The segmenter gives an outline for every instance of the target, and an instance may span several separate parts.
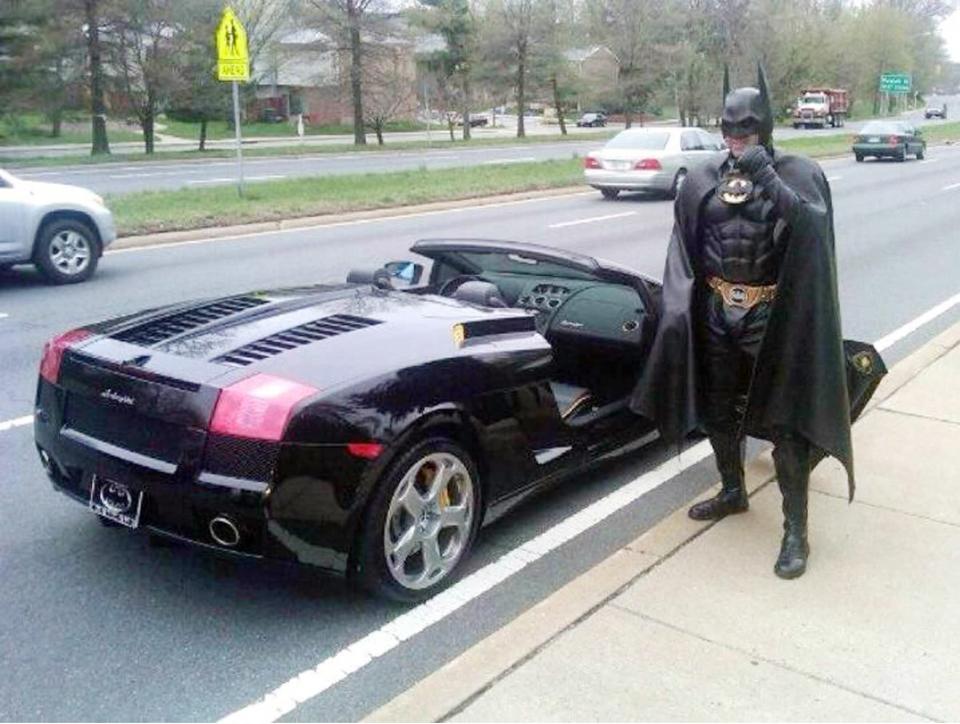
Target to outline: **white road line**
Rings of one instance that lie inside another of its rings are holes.
[[[937,305],[918,317],[878,340],[874,345],[877,350],[882,352],[921,327],[947,312],[960,303],[960,292],[952,297]]]
[[[256,702],[221,719],[220,724],[238,724],[242,722],[272,722],[294,710],[299,705],[317,696],[348,676],[432,625],[442,620],[534,562],[602,521],[710,455],[712,447],[704,441],[637,478],[509,552],[420,605],[394,618],[382,627],[358,640],[273,690]]]
[[[269,235],[293,233],[323,229],[397,221],[444,214],[472,212],[482,209],[491,209],[537,202],[551,201],[581,196],[593,196],[595,191],[578,191],[567,194],[480,205],[466,206],[407,214],[397,214],[388,216],[339,222],[320,223],[313,225],[254,232],[221,237],[215,237],[163,244],[159,244],[123,249],[107,249],[106,255],[163,250],[177,247],[251,238]]]
[[[34,415],[29,415],[0,422],[0,433],[14,428],[31,424],[34,419]]]
[[[945,186],[941,189],[944,191],[948,191],[960,188],[960,183],[956,183]]]
[[[521,157],[519,158],[508,158],[496,159],[484,161],[481,165],[494,165],[505,164],[520,163],[533,162],[537,160],[535,157]]]
[[[137,173],[117,174],[108,175],[108,178],[113,179],[145,178],[150,177],[154,177],[168,175],[171,173],[179,173],[177,172],[141,172]]]
[[[0,319],[4,319],[9,317],[10,316],[6,313],[0,313]]]
[[[237,181],[237,177],[231,177],[227,178],[221,178],[194,180],[186,182],[189,185],[193,185],[212,184],[232,182]],[[253,176],[245,177],[245,181],[257,181],[279,179],[286,178],[286,175],[263,175],[259,176]]]
[[[625,217],[635,215],[637,211],[626,212],[606,215],[553,224],[552,224],[547,227],[553,229],[579,225],[600,221]]]
[[[844,177],[840,176],[831,176],[827,177],[828,182],[832,182],[835,181],[840,180]]]
[[[274,689],[255,702],[220,719],[218,724],[274,722],[325,691],[407,640],[455,612],[534,562],[607,518],[711,455],[709,441],[703,441],[625,485],[507,553],[420,605],[394,618],[380,628],[361,638]],[[877,351],[883,351],[903,337],[944,313],[960,302],[959,293],[874,343]]]

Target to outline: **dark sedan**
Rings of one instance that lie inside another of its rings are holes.
[[[864,126],[855,137],[852,148],[856,161],[861,162],[868,156],[879,158],[891,158],[897,161],[905,161],[908,155],[913,155],[919,160],[923,160],[926,147],[926,143],[920,130],[905,122],[899,121],[871,121]]]
[[[351,276],[347,284],[260,292],[153,310],[68,332],[45,346],[37,388],[35,436],[39,457],[55,488],[88,508],[104,525],[146,529],[151,534],[226,553],[301,563],[344,574],[374,592],[401,600],[419,600],[448,584],[460,571],[479,529],[534,490],[598,460],[638,447],[652,432],[650,424],[630,412],[626,404],[657,324],[660,285],[637,273],[578,254],[510,241],[419,241],[411,250],[434,262],[427,283],[419,283],[424,267],[409,260]]]

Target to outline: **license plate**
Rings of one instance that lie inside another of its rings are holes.
[[[96,514],[130,528],[138,528],[143,492],[135,490],[124,484],[97,476],[93,476],[92,480],[89,507]]]
[[[880,142],[880,138],[878,137],[869,137],[867,140],[868,143],[878,143]]]
[[[611,170],[619,171],[623,171],[631,169],[631,163],[628,161],[606,161],[606,167]]]

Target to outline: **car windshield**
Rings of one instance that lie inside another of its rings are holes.
[[[861,131],[861,135],[880,134],[891,134],[902,133],[906,130],[902,124],[891,122],[877,121],[873,121],[866,124]]]
[[[626,149],[659,150],[666,148],[670,135],[668,131],[636,130],[623,131],[608,142],[605,147],[609,149]]]
[[[455,253],[470,266],[477,269],[477,273],[511,273],[535,276],[554,276],[573,279],[594,279],[595,275],[562,264],[529,257],[519,253],[511,253],[500,251],[483,252],[477,251],[463,251]]]
[[[825,99],[823,95],[806,95],[802,100],[803,103],[809,103],[813,104],[820,103],[824,103]]]

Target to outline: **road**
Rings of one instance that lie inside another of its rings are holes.
[[[390,219],[108,254],[93,282],[72,287],[48,288],[30,268],[0,275],[0,366],[4,371],[0,409],[0,443],[7,472],[0,496],[5,516],[0,535],[0,664],[0,712],[9,720],[209,720],[232,713],[395,618],[399,609],[352,592],[337,581],[317,578],[307,571],[217,560],[183,548],[152,549],[142,535],[103,528],[81,507],[51,491],[36,457],[29,425],[15,424],[30,413],[41,343],[53,334],[108,315],[199,296],[344,279],[348,268],[407,257],[406,249],[416,238],[475,236],[540,242],[608,258],[660,277],[671,220],[671,203],[633,195],[607,202],[593,191],[552,198]],[[839,283],[845,335],[870,341],[881,339],[960,291],[960,256],[956,252],[960,179],[960,148],[936,147],[922,163],[826,161],[836,209]],[[714,481],[711,465],[695,464],[419,634],[413,636],[288,715],[285,720],[355,720],[368,713],[631,540]],[[655,444],[624,461],[577,476],[483,531],[472,566],[484,565],[667,460],[671,454]],[[891,346],[884,355],[890,365],[960,318],[960,305]],[[771,565],[778,541],[768,540]]]
[[[244,162],[246,180],[252,183],[281,179],[428,168],[470,167],[491,164],[581,157],[603,144],[599,142],[583,141],[476,147],[452,146],[439,139],[434,150],[350,152],[306,155],[295,157],[248,157]],[[207,161],[142,162],[54,168],[30,168],[16,173],[26,179],[85,186],[99,193],[118,195],[139,191],[202,187],[237,183],[237,163],[230,159],[212,159]],[[850,123],[842,129],[810,129],[776,128],[775,138],[782,139],[842,133],[852,134],[863,125],[864,121]],[[919,125],[944,123],[938,119],[924,120],[922,111],[915,111],[903,116]],[[960,97],[935,100],[936,105],[946,101],[952,109],[960,109]],[[476,137],[496,137],[497,133],[480,131]],[[542,129],[535,124],[530,134],[537,136]],[[576,129],[591,132],[599,132],[605,129]]]

